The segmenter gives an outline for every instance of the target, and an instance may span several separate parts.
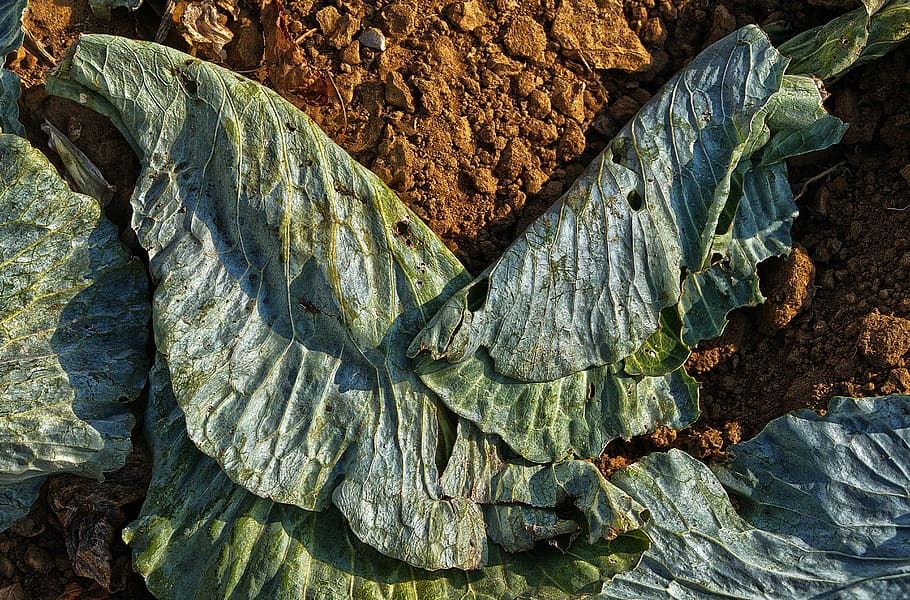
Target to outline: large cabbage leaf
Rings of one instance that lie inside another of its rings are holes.
[[[310,119],[272,92],[233,73],[163,47],[104,36],[84,36],[67,57],[48,88],[107,113],[136,148],[144,166],[133,198],[134,224],[159,284],[153,301],[156,347],[166,354],[177,400],[186,415],[189,436],[236,481],[259,496],[313,510],[323,510],[331,500],[348,520],[355,535],[380,551],[422,568],[479,568],[487,559],[487,537],[483,511],[473,499],[443,494],[439,481],[439,413],[438,399],[416,376],[404,349],[445,297],[468,281],[463,269],[442,243],[374,176],[328,139]],[[566,496],[583,499],[584,521],[608,538],[641,525],[640,512],[606,481],[582,477]],[[565,497],[527,500],[552,511]]]
[[[832,399],[825,417],[809,411],[784,416],[770,423],[755,439],[730,447],[731,460],[715,468],[716,475],[727,490],[736,497],[738,512],[753,525],[761,529],[797,536],[815,548],[868,558],[907,559],[910,553],[910,396],[889,396],[862,400],[839,397]]]
[[[644,377],[628,375],[616,365],[590,369],[552,382],[534,383],[521,382],[496,373],[490,357],[481,349],[474,358],[454,364],[424,359],[418,360],[417,367],[424,381],[459,415],[474,422],[484,431],[500,435],[511,448],[529,460],[540,462],[556,460],[572,455],[589,458],[598,456],[612,439],[631,436],[650,431],[661,425],[681,429],[697,419],[697,384],[681,369],[660,377]]]
[[[410,351],[428,350],[433,358],[470,359],[481,346],[487,350],[497,372],[524,381],[550,381],[592,367],[614,363],[636,351],[658,328],[660,311],[678,303],[681,273],[709,269],[717,254],[725,252],[723,232],[732,224],[724,209],[735,210],[737,198],[730,195],[737,167],[768,140],[772,100],[780,90],[787,62],[757,27],[746,27],[712,45],[662,88],[624,128],[557,204],[531,225],[492,267],[452,297],[416,340]]]
[[[146,432],[154,451],[154,469],[150,490],[139,519],[127,528],[125,537],[133,548],[135,568],[146,577],[149,588],[160,599],[286,598],[340,600],[412,599],[431,600],[472,598],[494,600],[529,598],[548,600],[575,598],[598,591],[604,580],[635,565],[648,544],[641,532],[628,533],[610,542],[575,543],[569,552],[546,546],[516,556],[490,546],[488,566],[478,571],[424,571],[381,555],[352,536],[347,525],[335,508],[315,513],[259,497],[232,482],[213,460],[199,452],[187,437],[183,415],[174,400],[166,367],[161,361],[152,370],[149,408],[146,418]]]
[[[785,158],[837,143],[846,126],[823,111],[821,93],[812,78],[782,75],[787,64],[758,29],[747,27],[716,43],[696,58],[645,106],[555,206],[539,220],[488,271],[450,298],[411,346],[412,353],[427,349],[418,366],[422,379],[456,413],[501,436],[509,446],[530,460],[555,460],[569,452],[595,458],[611,439],[641,434],[662,425],[680,429],[698,416],[695,387],[679,367],[688,355],[688,347],[721,333],[729,310],[762,301],[755,269],[760,260],[789,251],[789,231],[796,209],[786,176]]]
[[[98,478],[122,465],[129,450],[133,416],[122,401],[136,398],[144,385],[148,366],[146,348],[149,314],[147,283],[142,263],[131,259],[121,246],[114,226],[103,217],[95,199],[71,192],[46,158],[20,137],[0,133],[0,287],[0,529],[25,513],[48,474],[67,472]]]
[[[651,509],[652,519],[645,528],[654,542],[636,571],[618,576],[597,598],[856,598],[902,598],[910,587],[910,522],[910,396],[895,396],[869,400],[834,398],[824,418],[808,410],[773,421],[756,439],[730,448],[735,460],[717,469],[717,477],[705,466],[679,451],[649,456],[639,464],[619,472],[612,480]],[[721,482],[732,488],[743,516],[737,515]]]

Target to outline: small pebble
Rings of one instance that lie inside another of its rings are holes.
[[[386,48],[386,40],[384,35],[378,28],[368,28],[363,32],[359,38],[359,42],[365,47],[380,51],[384,51]]]

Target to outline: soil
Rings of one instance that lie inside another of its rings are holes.
[[[497,258],[523,229],[551,204],[660,85],[710,42],[746,23],[758,23],[780,32],[781,38],[826,21],[854,3],[804,2],[769,0],[561,0],[458,0],[338,1],[221,0],[221,21],[234,35],[226,46],[198,41],[186,19],[172,27],[166,43],[226,65],[270,85],[307,112],[343,147],[383,178],[475,274]],[[833,395],[867,396],[910,392],[910,109],[902,100],[910,87],[910,48],[906,47],[829,85],[829,110],[852,125],[841,145],[791,162],[789,170],[801,213],[793,229],[797,247],[789,257],[769,261],[760,268],[767,305],[735,312],[723,336],[698,348],[686,366],[701,383],[702,419],[685,431],[660,430],[651,435],[611,444],[599,463],[607,475],[650,450],[679,447],[706,461],[719,460],[728,445],[753,436],[771,419],[801,407],[822,412]],[[148,462],[138,449],[127,466],[102,483],[52,477],[30,516],[0,536],[0,596],[31,598],[148,598],[140,578],[129,570],[129,553],[119,540],[119,528],[137,514],[148,478]],[[128,200],[139,165],[111,124],[73,103],[45,96],[40,51],[33,46],[7,61],[28,87],[19,105],[32,142],[47,148],[39,126],[45,117],[72,137],[118,189],[108,212],[123,230],[124,241],[136,248],[127,228]],[[159,26],[161,4],[150,0],[137,13],[115,10],[109,23],[94,18],[84,0],[32,0],[26,24],[33,37],[56,61],[80,32],[104,32],[151,40]]]

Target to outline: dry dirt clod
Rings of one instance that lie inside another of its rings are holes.
[[[766,293],[768,299],[759,309],[759,328],[767,333],[781,329],[791,322],[793,318],[811,305],[815,274],[815,266],[804,248],[796,244],[787,258],[770,261],[761,283],[763,290],[773,290]]]
[[[858,341],[859,348],[870,363],[880,367],[903,366],[902,358],[910,349],[910,320],[894,316],[880,314],[877,308],[860,320],[860,331]]]
[[[510,21],[503,36],[503,43],[508,53],[515,58],[523,58],[537,64],[544,64],[547,39],[543,27],[532,18],[525,16],[517,16]]]
[[[403,109],[408,112],[414,112],[415,108],[412,94],[402,75],[397,71],[390,71],[385,79],[385,99],[392,105]]]
[[[711,28],[704,46],[707,46],[730,33],[736,29],[736,19],[724,5],[720,4],[715,7]]]
[[[331,45],[337,49],[341,49],[349,45],[353,40],[354,36],[360,27],[360,20],[346,13],[342,14],[334,6],[328,6],[319,10],[316,15],[317,22],[321,31]]]
[[[561,161],[569,161],[581,155],[584,151],[586,144],[585,136],[579,125],[574,121],[567,121],[563,135],[559,142],[557,153],[557,159]]]
[[[31,572],[44,574],[50,572],[54,567],[54,562],[51,556],[44,550],[37,546],[29,546],[26,550],[23,558],[24,566]]]
[[[451,23],[464,32],[471,32],[486,24],[488,20],[483,10],[481,3],[476,0],[471,0],[466,2],[458,2],[451,5],[446,9],[445,13]]]
[[[585,85],[582,81],[557,78],[553,83],[553,91],[551,97],[552,104],[554,108],[564,115],[578,122],[583,121],[585,116],[584,97]]]
[[[361,60],[360,49],[360,42],[351,42],[342,52],[340,56],[343,64],[354,65],[360,64]]]
[[[412,33],[415,27],[417,16],[417,7],[414,2],[400,1],[391,3],[384,8],[381,13],[381,17],[384,30],[393,36],[398,37],[406,36]]]
[[[551,31],[553,38],[561,45],[562,51],[567,57],[583,60],[592,68],[637,71],[647,67],[651,61],[651,56],[642,44],[640,40],[630,28],[623,12],[623,3],[619,0],[563,0],[557,8]]]

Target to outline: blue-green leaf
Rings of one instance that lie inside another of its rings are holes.
[[[739,513],[754,526],[770,531],[797,536],[814,548],[872,559],[905,559],[910,556],[910,435],[910,396],[890,396],[870,399],[833,398],[824,417],[808,410],[775,419],[756,438],[730,447],[732,460],[713,469],[719,480],[736,497]]]
[[[18,112],[17,100],[20,94],[20,81],[17,75],[4,69],[0,69],[0,133],[15,134],[21,136],[25,135],[23,127],[19,121]]]
[[[132,200],[135,229],[149,254],[152,274],[159,282],[153,303],[156,347],[166,354],[177,400],[186,415],[189,435],[202,451],[214,458],[231,478],[258,495],[314,511],[337,505],[357,537],[384,553],[420,567],[478,569],[487,559],[484,513],[473,499],[443,494],[437,465],[438,399],[416,375],[404,350],[446,296],[467,282],[463,268],[439,240],[375,175],[353,161],[304,115],[273,92],[235,74],[164,47],[105,36],[83,36],[47,86],[110,115],[138,151],[144,167]],[[639,525],[603,502],[589,519],[611,524],[609,536]]]
[[[4,60],[7,54],[16,50],[22,45],[24,35],[22,27],[22,17],[27,7],[27,0],[0,0],[0,63]]]
[[[834,399],[824,418],[808,410],[775,420],[754,440],[731,447],[732,463],[715,468],[717,476],[701,463],[678,451],[649,456],[639,464],[617,472],[612,481],[649,508],[652,518],[645,529],[654,542],[636,570],[616,577],[597,598],[903,598],[910,587],[910,538],[907,520],[910,501],[910,396],[895,396],[870,400]],[[742,517],[735,511],[721,481],[736,494]]]
[[[136,398],[145,383],[148,364],[146,348],[149,314],[147,282],[143,264],[130,258],[120,244],[116,228],[101,215],[100,205],[92,198],[71,192],[49,161],[20,137],[0,133],[0,359],[0,529],[25,513],[46,475],[67,472],[98,478],[122,465],[129,450],[133,417],[122,401]]]
[[[660,310],[678,303],[682,269],[694,272],[707,268],[715,251],[715,232],[728,201],[732,174],[768,136],[766,120],[771,100],[780,88],[786,62],[757,27],[746,27],[709,47],[661,89],[617,136],[557,204],[534,223],[491,268],[451,298],[411,346],[412,355],[426,349],[432,357],[456,362],[472,358],[479,347],[486,348],[496,371],[522,381],[551,381],[589,368],[614,363],[635,352],[658,329]]]
[[[488,565],[479,571],[422,571],[380,554],[354,537],[336,508],[312,512],[257,497],[229,480],[216,462],[199,452],[186,435],[183,415],[175,403],[164,363],[153,368],[146,428],[155,456],[151,487],[139,519],[125,530],[125,538],[134,550],[134,566],[146,579],[150,590],[161,600],[277,598],[344,600],[414,599],[431,600],[474,598],[481,600],[503,600],[525,598],[548,600],[579,598],[597,591],[606,579],[635,565],[649,542],[640,532],[627,533],[610,542],[602,541],[592,544],[577,540],[569,552],[546,546],[512,556],[490,544]]]
[[[412,345],[410,351],[430,350],[419,357],[420,376],[454,412],[477,423],[484,432],[495,433],[529,461],[557,460],[571,452],[583,457],[597,457],[611,439],[642,434],[664,425],[681,429],[697,416],[697,391],[678,370],[697,341],[720,335],[729,310],[762,301],[756,271],[759,261],[789,251],[791,223],[796,213],[783,161],[790,156],[829,146],[839,140],[846,126],[823,111],[821,90],[809,76],[783,76],[783,60],[757,29],[745,28],[706,50],[649,102],[562,200],[545,215],[491,269],[448,300]],[[646,200],[638,210],[625,201],[632,191]]]
[[[681,429],[697,418],[697,384],[680,369],[660,377],[630,376],[617,366],[593,368],[552,382],[530,383],[515,380],[497,373],[489,357],[481,348],[473,359],[455,363],[418,358],[418,367],[421,377],[457,414],[476,423],[483,431],[500,435],[510,447],[530,461],[547,462],[573,456],[590,459],[598,456],[612,439],[647,433],[662,424]]]

